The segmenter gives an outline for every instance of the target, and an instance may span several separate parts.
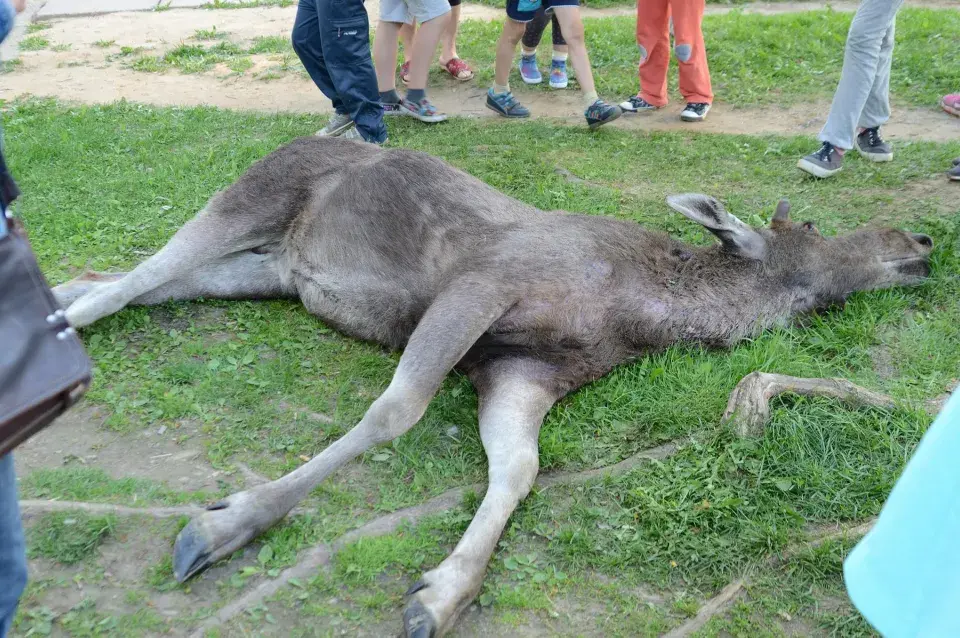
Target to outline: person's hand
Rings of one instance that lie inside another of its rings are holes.
[[[26,8],[27,0],[12,0],[12,3],[15,9],[16,13],[22,13]]]

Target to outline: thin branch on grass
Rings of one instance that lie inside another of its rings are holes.
[[[311,577],[319,569],[329,566],[336,553],[348,545],[362,538],[381,536],[394,532],[404,522],[415,523],[424,517],[449,511],[459,506],[468,490],[482,496],[487,485],[477,484],[452,489],[419,505],[403,509],[381,517],[343,535],[331,543],[318,545],[304,553],[295,565],[283,571],[277,578],[265,581],[227,605],[200,625],[191,637],[202,638],[211,629],[226,623],[247,609],[255,607],[276,593],[291,580]],[[560,485],[576,485],[598,478],[623,474],[646,462],[665,459],[674,454],[679,446],[675,443],[667,443],[638,453],[612,466],[579,472],[564,472],[540,477],[535,485],[544,488]]]
[[[778,395],[789,392],[806,396],[819,396],[833,398],[858,406],[867,406],[893,410],[898,404],[892,397],[863,388],[844,379],[811,379],[761,372],[753,372],[744,377],[732,391],[722,419],[733,423],[738,435],[744,437],[759,436],[770,417],[769,401]],[[934,414],[937,410],[935,401],[927,401],[922,408]]]
[[[703,628],[712,618],[724,612],[728,607],[740,594],[744,586],[744,580],[737,580],[727,586],[716,596],[704,604],[695,616],[676,628],[667,633],[664,638],[683,638],[691,635]]]

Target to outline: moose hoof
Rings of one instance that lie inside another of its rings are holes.
[[[407,607],[403,615],[405,638],[434,638],[437,634],[437,625],[432,615],[422,603],[417,600],[413,600]],[[408,592],[408,596],[426,586],[422,581],[418,581]]]
[[[176,579],[181,583],[244,546],[277,520],[261,520],[267,517],[258,517],[259,510],[249,492],[241,492],[208,507],[206,512],[194,519],[178,534],[173,550],[173,569]]]

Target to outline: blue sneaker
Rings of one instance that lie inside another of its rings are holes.
[[[492,88],[487,91],[486,106],[502,116],[509,118],[525,118],[530,116],[530,111],[518,102],[511,92],[495,94]]]
[[[568,85],[568,77],[566,67],[566,61],[562,60],[552,60],[549,84],[551,88],[558,89],[565,89]]]
[[[537,65],[536,54],[529,56],[525,55],[521,55],[520,61],[518,67],[523,81],[527,84],[533,85],[542,83],[542,75]]]

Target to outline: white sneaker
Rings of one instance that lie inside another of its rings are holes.
[[[336,113],[331,117],[326,125],[314,135],[322,137],[331,136],[339,136],[352,127],[354,123],[349,115]]]
[[[680,115],[681,120],[689,122],[696,122],[704,120],[712,105],[705,103],[688,103]]]

